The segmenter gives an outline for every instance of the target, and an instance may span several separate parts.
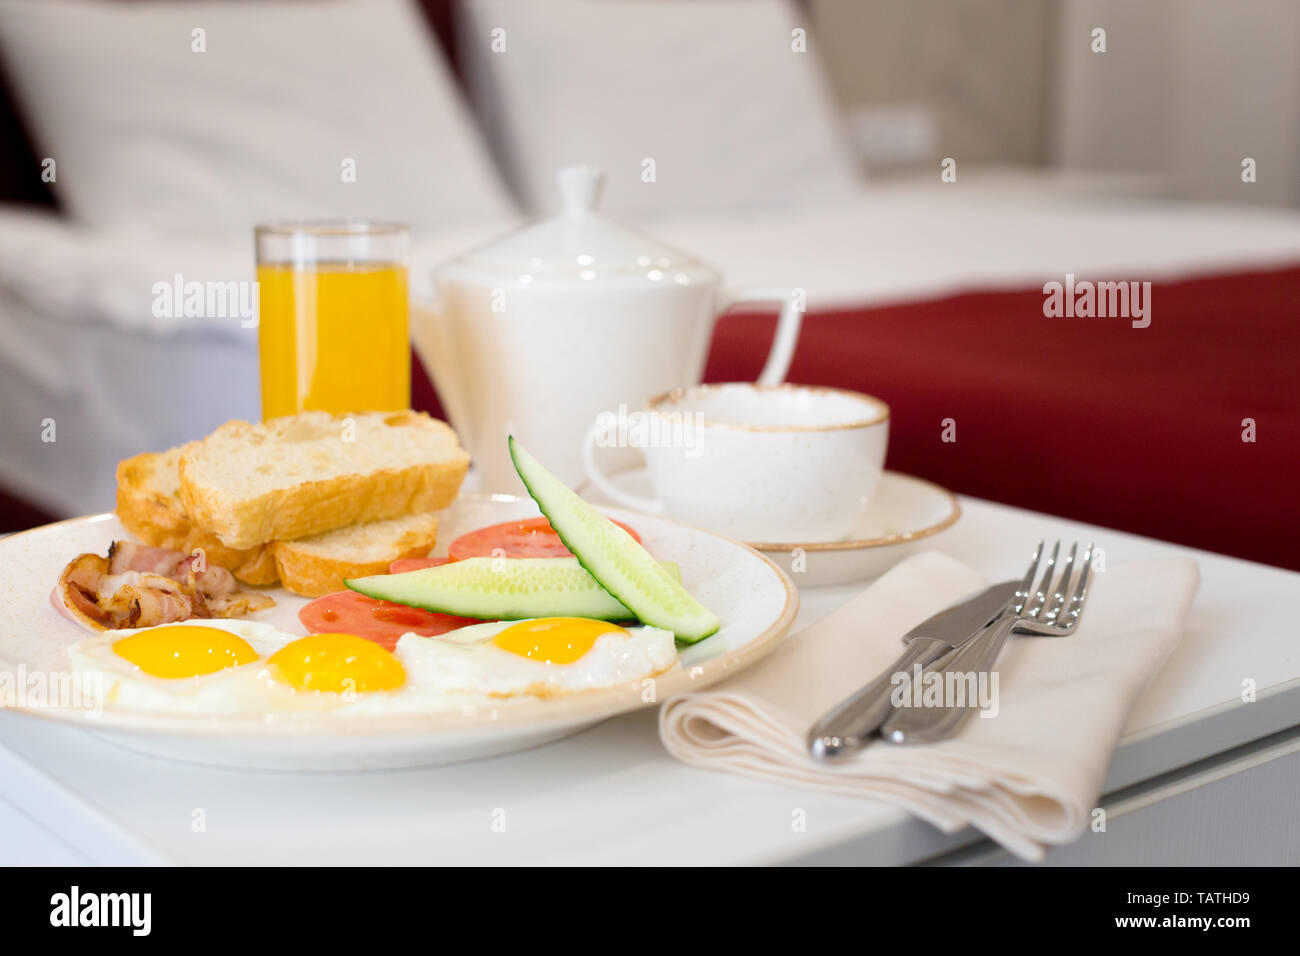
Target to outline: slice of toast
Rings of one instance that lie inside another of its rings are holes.
[[[344,588],[343,578],[383,573],[394,559],[425,556],[436,542],[437,518],[427,512],[353,526],[295,541],[281,541],[246,549],[228,548],[216,535],[194,524],[179,497],[179,461],[184,448],[174,448],[162,453],[144,453],[118,464],[117,511],[124,526],[146,544],[190,552],[202,548],[208,561],[231,570],[240,581],[256,586],[269,586],[280,582],[290,591],[312,597]]]
[[[180,549],[188,538],[192,525],[179,496],[179,462],[182,449],[178,447],[159,453],[143,453],[120,462],[116,471],[116,508],[118,516],[127,529],[148,545]]]
[[[386,573],[391,562],[400,558],[426,556],[436,543],[438,520],[434,514],[421,513],[354,526],[292,541],[278,542],[271,546],[282,585],[292,592],[311,598],[347,588],[344,579]]]
[[[207,561],[230,570],[240,581],[255,586],[268,586],[276,583],[278,576],[274,556],[270,549],[262,545],[246,549],[228,548],[213,534],[197,527],[191,520],[179,496],[179,461],[184,448],[177,447],[164,452],[140,454],[119,463],[117,470],[116,511],[123,525],[145,544],[191,553],[202,548]]]
[[[358,524],[442,509],[454,500],[470,461],[450,426],[423,413],[404,411],[387,413],[371,412],[337,416],[322,412],[305,412],[259,424],[229,421],[207,438],[185,446],[179,460],[180,498],[193,524],[213,532],[229,548],[246,549],[268,542],[292,540]]]

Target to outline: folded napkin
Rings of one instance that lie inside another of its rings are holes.
[[[817,718],[891,664],[903,649],[900,636],[926,618],[990,584],[968,567],[936,552],[924,552],[901,563],[837,611],[787,640],[766,658],[725,683],[666,701],[660,713],[660,735],[669,752],[685,762],[827,792],[864,797],[897,806],[950,833],[971,824],[1025,860],[1041,860],[1046,845],[1072,842],[1086,829],[1101,789],[1112,752],[1137,697],[1181,639],[1183,619],[1200,582],[1195,561],[1179,559],[1115,565],[1094,574],[1084,615],[1076,633],[1064,638],[1012,636],[998,661],[997,716],[971,716],[954,739],[930,745],[896,746],[878,742],[834,764],[815,761],[805,750],[805,734]]]

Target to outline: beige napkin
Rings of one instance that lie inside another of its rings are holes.
[[[823,764],[807,755],[804,736],[815,719],[892,663],[902,650],[901,635],[926,618],[989,584],[965,565],[936,552],[924,552],[902,562],[839,610],[785,641],[776,651],[739,675],[708,690],[672,698],[660,710],[660,733],[667,750],[684,762],[828,792],[865,797],[895,805],[950,833],[971,824],[1025,860],[1041,860],[1045,845],[1071,842],[1087,828],[1114,748],[1133,703],[1181,639],[1183,619],[1200,582],[1195,561],[1179,559],[1116,565],[1094,574],[1084,618],[1075,634],[1065,638],[1011,637],[998,662],[997,716],[972,716],[954,739],[936,744],[902,747],[877,742],[839,763]]]

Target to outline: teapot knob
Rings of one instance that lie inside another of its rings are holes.
[[[587,165],[574,165],[560,168],[557,172],[557,181],[561,197],[564,214],[568,216],[585,216],[594,211],[603,182],[603,172],[599,167]]]

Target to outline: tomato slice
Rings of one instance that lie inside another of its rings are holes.
[[[312,633],[350,633],[372,641],[392,651],[402,634],[413,632],[425,636],[436,636],[463,627],[484,622],[478,619],[453,616],[371,598],[352,591],[341,591],[326,595],[311,602],[301,609],[298,616],[302,624]]]
[[[530,519],[508,522],[483,528],[466,534],[454,540],[449,547],[450,560],[462,560],[473,557],[551,558],[572,556],[544,516]],[[622,522],[614,521],[639,543],[642,539],[635,530]]]
[[[390,563],[388,573],[395,574],[443,565],[451,562],[451,558],[435,557],[426,558],[405,558],[397,559]]]

